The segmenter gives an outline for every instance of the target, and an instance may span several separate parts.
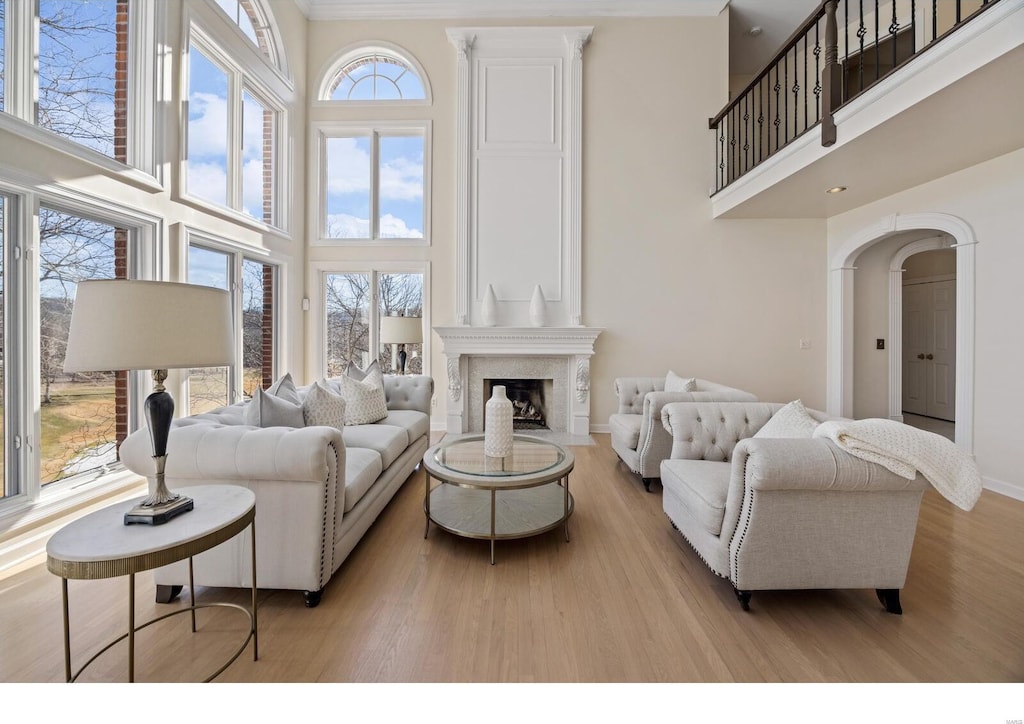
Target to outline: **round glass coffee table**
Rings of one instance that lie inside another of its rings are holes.
[[[495,564],[495,540],[532,537],[563,525],[566,541],[569,541],[568,520],[574,510],[574,500],[569,491],[569,475],[574,466],[574,457],[571,452],[551,442],[524,435],[514,435],[512,453],[504,458],[484,455],[484,435],[464,436],[444,441],[427,450],[423,458],[426,482],[424,505],[426,520],[425,539],[432,522],[444,530],[461,537],[490,540],[491,564]],[[431,489],[431,477],[442,483]]]

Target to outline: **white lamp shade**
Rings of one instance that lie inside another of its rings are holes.
[[[382,344],[413,344],[422,342],[423,337],[422,330],[422,317],[391,317],[381,317],[380,335]]]
[[[66,372],[164,369],[190,367],[209,367],[231,364],[234,356],[234,343],[230,296],[228,292],[210,287],[169,282],[132,280],[91,280],[78,283],[72,314],[64,368]]]

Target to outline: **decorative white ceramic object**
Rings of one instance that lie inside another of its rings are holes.
[[[494,385],[492,392],[492,396],[485,405],[485,416],[484,449],[485,455],[493,457],[504,457],[510,455],[512,451],[513,435],[513,406],[511,401],[507,398],[505,385]]]
[[[529,313],[531,324],[535,327],[541,327],[545,326],[547,322],[546,307],[546,301],[540,285],[536,284],[530,304]]]
[[[497,322],[497,300],[492,285],[488,284],[481,306],[481,320],[484,326],[494,327]]]

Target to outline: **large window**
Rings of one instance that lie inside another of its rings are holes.
[[[364,129],[335,126],[321,128],[322,163],[324,167],[322,202],[322,238],[334,240],[424,240],[427,236],[427,198],[429,123],[410,127],[382,126]]]
[[[379,360],[383,371],[392,373],[395,369],[394,358],[396,345],[380,343],[380,319],[386,316],[423,317],[424,277],[423,272],[393,272],[372,270],[324,272],[322,289],[325,330],[323,367],[327,377],[342,375],[350,361],[362,368],[375,359]],[[406,373],[423,373],[423,344],[419,343],[405,346],[408,357]]]
[[[343,101],[414,100],[425,100],[424,85],[416,71],[405,61],[399,57],[382,53],[370,52],[347,63],[340,70],[333,81],[329,96],[331,100]]]
[[[7,396],[6,391],[7,376],[6,371],[6,303],[5,294],[6,288],[4,271],[6,250],[5,245],[7,230],[6,198],[0,195],[0,498],[7,497],[6,475],[7,465],[4,424],[5,404]]]
[[[6,53],[6,0],[0,0],[0,112],[6,111],[5,97]]]
[[[193,27],[188,57],[188,124],[187,128],[186,187],[187,195],[195,199],[237,211],[269,225],[281,225],[278,216],[278,138],[281,115],[280,104],[271,101],[269,93],[257,89],[254,80],[218,46]]]
[[[267,59],[274,67],[281,68],[281,56],[278,49],[278,44],[273,27],[271,14],[260,0],[215,0],[216,4],[224,11],[241,32]]]
[[[188,414],[204,412],[251,397],[256,387],[268,387],[275,380],[277,306],[276,299],[277,267],[261,259],[252,258],[223,241],[211,238],[204,239],[196,235],[198,240],[188,244],[188,282],[232,291],[235,325],[241,363],[226,367],[194,368],[188,372]]]

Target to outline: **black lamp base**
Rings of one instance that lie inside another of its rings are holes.
[[[155,525],[164,524],[176,516],[189,511],[193,510],[193,499],[185,496],[181,496],[164,504],[150,505],[137,505],[124,514],[124,525],[138,524]]]
[[[407,357],[407,353],[404,349],[398,350],[398,360],[397,358],[398,366],[398,374],[403,375],[405,374],[406,365]]]

